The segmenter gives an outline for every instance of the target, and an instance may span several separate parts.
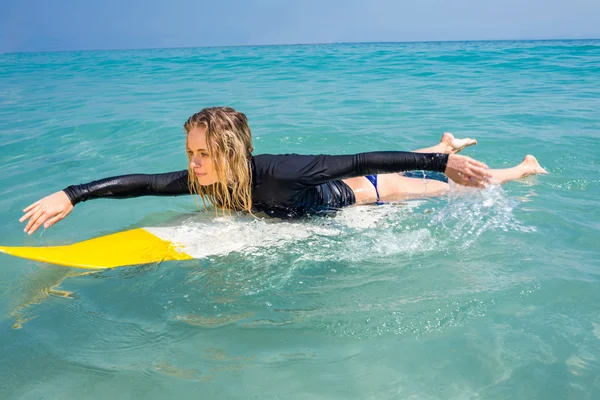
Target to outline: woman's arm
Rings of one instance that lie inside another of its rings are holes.
[[[281,171],[285,173],[286,171],[300,183],[306,185],[317,185],[333,180],[376,174],[401,172],[415,170],[424,170],[441,172],[457,183],[469,186],[482,187],[490,176],[486,165],[468,157],[435,153],[419,153],[388,151],[387,152],[373,152],[350,155],[329,155],[311,156],[289,155],[281,162]]]
[[[151,195],[160,196],[172,196],[190,194],[187,170],[160,174],[138,174],[113,177],[78,185],[73,185],[35,202],[23,210],[24,214],[18,221],[22,222],[29,220],[24,230],[27,234],[32,234],[43,224],[46,229],[66,217],[77,203],[96,198],[127,198]]]
[[[69,186],[63,190],[66,194],[73,205],[83,201],[98,198],[127,198],[145,196],[175,196],[179,195],[190,194],[188,171],[183,170],[174,172],[158,174],[140,174],[126,175],[108,178],[103,179],[84,184]]]

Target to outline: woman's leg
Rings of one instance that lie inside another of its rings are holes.
[[[510,181],[517,180],[529,175],[544,174],[549,174],[546,170],[542,168],[535,157],[527,154],[521,164],[511,168],[490,170],[493,179],[496,183],[503,184]]]
[[[449,184],[434,180],[404,177],[400,174],[378,174],[378,189],[381,201],[399,201],[418,198],[441,196],[449,191]],[[527,155],[521,164],[511,168],[503,169],[490,170],[493,180],[500,184],[519,179],[529,175],[539,174],[543,174],[547,173],[539,164],[533,155]],[[377,202],[377,195],[374,187],[369,180],[364,177],[355,177],[343,180],[354,191],[357,204],[368,204]]]
[[[434,153],[453,154],[457,153],[461,151],[465,148],[477,144],[477,140],[469,138],[460,139],[456,139],[453,134],[447,132],[442,135],[440,142],[434,146],[426,148],[416,150],[413,152],[422,153]]]

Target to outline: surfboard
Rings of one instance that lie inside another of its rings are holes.
[[[137,228],[63,246],[31,247],[18,247],[0,246],[0,252],[14,256],[49,263],[72,267],[90,269],[102,269],[133,265],[154,263],[172,260],[186,260],[194,258],[186,253],[182,247],[176,243],[161,238],[151,232],[149,228]]]
[[[269,218],[259,219],[250,216],[231,218],[217,218],[205,215],[185,216],[164,226],[136,228],[62,246],[18,247],[0,246],[0,252],[26,259],[71,267],[89,269],[101,269],[155,263],[166,261],[197,259],[214,256],[222,256],[234,252],[252,253],[258,249],[279,247],[312,237],[338,235],[341,229],[349,229],[359,231],[375,227],[381,219],[392,213],[396,214],[397,207],[388,205],[380,207],[354,207],[346,209],[335,217],[335,226],[326,223],[298,221],[283,221]],[[401,206],[407,210],[418,206],[420,202],[410,201]]]

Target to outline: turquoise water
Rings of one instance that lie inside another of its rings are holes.
[[[163,398],[417,399],[482,398],[599,399],[600,395],[600,41],[553,41],[327,45],[15,54],[0,54],[0,243],[7,245],[62,245],[134,227],[171,224],[184,218],[199,241],[210,240],[217,246],[238,239],[240,249],[197,260],[117,269],[84,275],[76,270],[0,255],[0,399]],[[46,231],[27,237],[17,220],[26,205],[65,186],[117,174],[185,169],[183,122],[202,107],[228,104],[249,115],[257,152],[346,153],[374,150],[410,150],[435,144],[444,131],[479,139],[478,145],[463,152],[498,168],[518,164],[526,153],[534,154],[550,174],[465,195],[427,201],[412,207],[393,205],[349,209],[332,218],[290,222],[258,220],[243,216],[224,221],[209,213],[198,213],[190,197],[99,200],[78,205],[68,218]],[[244,241],[245,236],[263,239],[269,246]]]

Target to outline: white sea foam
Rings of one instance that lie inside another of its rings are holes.
[[[512,211],[517,202],[506,197],[502,189],[496,187],[481,191],[467,192],[451,198],[448,203],[433,210],[426,209],[427,203],[422,201],[380,206],[361,206],[344,209],[334,217],[291,220],[262,219],[249,216],[215,217],[205,214],[192,216],[169,226],[144,228],[161,238],[181,245],[181,249],[195,258],[222,256],[235,252],[253,254],[262,249],[282,248],[302,244],[306,254],[302,257],[311,259],[352,260],[357,261],[377,255],[386,256],[404,253],[415,253],[433,250],[438,246],[458,245],[468,247],[484,232],[492,230],[532,230],[516,221]],[[429,219],[429,224],[423,224],[423,219]]]

